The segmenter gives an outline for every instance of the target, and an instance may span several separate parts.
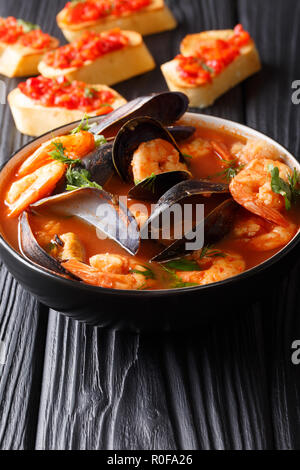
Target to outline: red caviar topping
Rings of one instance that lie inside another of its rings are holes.
[[[104,33],[96,33],[91,31],[87,31],[78,39],[72,43],[59,48],[46,54],[44,60],[47,65],[61,69],[72,67],[82,67],[86,61],[93,61],[103,55],[125,47],[129,41],[128,37],[122,33],[118,28]]]
[[[153,0],[85,0],[87,1],[69,2],[67,3],[64,9],[64,21],[69,24],[79,23],[83,22],[94,21],[111,15],[116,16],[120,16],[140,10],[150,5]]]
[[[48,48],[51,42],[51,36],[43,32],[39,29],[34,29],[31,31],[25,32],[23,27],[21,23],[19,23],[17,19],[13,17],[8,17],[6,18],[0,18],[0,41],[4,42],[8,44],[14,44],[17,42],[21,43],[23,46],[30,47],[36,49],[43,49]]]
[[[107,114],[113,110],[112,104],[115,102],[115,95],[109,90],[97,90],[91,86],[89,86],[82,82],[76,81],[70,82],[63,76],[56,79],[52,79],[40,76],[27,79],[18,85],[21,92],[30,98],[36,101],[43,106],[51,107],[55,106],[79,110],[86,112],[93,112],[98,110],[97,115]]]
[[[191,84],[200,85],[211,82],[214,76],[222,72],[229,64],[233,62],[236,57],[240,55],[240,49],[248,43],[251,38],[248,32],[243,29],[242,25],[238,24],[234,29],[233,35],[228,40],[218,39],[208,39],[204,41],[199,41],[199,46],[194,57],[186,57],[182,55],[177,56],[176,58],[178,62],[178,71],[181,78]]]

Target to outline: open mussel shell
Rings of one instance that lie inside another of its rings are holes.
[[[114,166],[112,160],[112,153],[113,143],[114,142],[110,141],[96,148],[94,151],[82,158],[82,166],[88,170],[91,176],[91,179],[97,183],[102,186],[111,178],[114,173]]]
[[[181,161],[184,161],[183,156],[174,139],[167,129],[164,128],[161,123],[155,119],[148,117],[141,117],[134,119],[132,119],[122,126],[117,135],[114,141],[113,150],[113,163],[117,172],[122,179],[127,182],[133,182],[134,178],[132,172],[131,163],[134,153],[140,145],[142,143],[158,139],[162,139],[172,144],[178,152]]]
[[[222,183],[217,183],[204,179],[200,179],[198,180],[193,180],[183,181],[175,185],[162,195],[162,196],[158,201],[153,212],[147,221],[143,226],[142,231],[142,235],[146,233],[150,228],[151,223],[155,227],[155,222],[163,212],[170,209],[173,205],[181,202],[186,198],[193,196],[198,196],[210,194],[225,194],[229,192],[229,188],[228,184]]]
[[[128,102],[107,115],[95,126],[90,130],[95,134],[99,134],[108,131],[118,125],[119,127],[129,119],[135,118],[139,116],[149,116],[160,120],[165,125],[169,125],[181,118],[187,110],[189,102],[187,96],[179,92],[162,92],[153,94],[142,96]]]
[[[190,174],[185,171],[171,171],[149,177],[139,183],[129,190],[128,197],[135,199],[139,199],[147,201],[156,201],[165,193],[171,188],[181,182],[190,179]]]
[[[115,241],[127,251],[134,255],[138,252],[140,244],[140,235],[136,220],[127,207],[106,191],[95,188],[80,188],[80,189],[45,198],[31,205],[30,208],[33,212],[40,212],[44,209],[62,216],[76,216],[99,230],[99,237],[103,238],[103,234],[109,238]]]
[[[57,273],[61,275],[70,277],[77,280],[77,277],[65,270],[58,260],[48,254],[38,243],[34,235],[30,225],[28,212],[24,211],[20,216],[19,221],[19,247],[20,251],[25,258],[51,272]]]
[[[187,250],[186,248],[187,244],[191,244],[197,233],[198,238],[202,233],[204,237],[203,246],[213,244],[219,241],[227,235],[232,228],[239,205],[232,199],[228,199],[218,206],[206,217],[190,232],[186,234],[180,239],[177,240],[157,255],[150,260],[153,262],[165,262],[175,258],[181,257],[190,254],[193,250]]]

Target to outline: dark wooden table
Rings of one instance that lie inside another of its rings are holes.
[[[40,304],[19,286],[2,265],[0,283],[0,339],[7,344],[7,361],[0,368],[0,448],[5,449],[286,449],[300,449],[300,368],[291,363],[291,343],[300,336],[299,262],[291,272],[283,272],[276,288],[258,303],[241,306],[233,319],[222,325],[213,324],[193,332],[179,332],[143,335],[91,328],[70,320]],[[206,29],[231,27],[241,21],[257,42],[263,63],[263,71],[228,93],[205,112],[245,123],[276,139],[297,156],[300,144],[300,107],[291,103],[292,81],[300,78],[299,50],[300,44],[300,1],[294,0],[169,0],[169,4],[179,22],[178,30],[149,37],[146,41],[159,65],[177,53],[180,40],[185,34]],[[55,15],[64,4],[65,0],[0,0],[0,16],[15,15],[39,24],[48,32],[63,39],[55,23]],[[0,105],[1,161],[5,161],[13,151],[30,140],[16,131],[8,105]],[[167,89],[158,67],[152,72],[115,87],[129,99],[145,93]],[[17,85],[17,79],[5,80],[8,92]]]

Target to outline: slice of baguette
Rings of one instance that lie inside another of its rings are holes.
[[[216,99],[233,87],[248,77],[257,72],[261,69],[259,55],[254,42],[251,40],[248,44],[242,47],[239,55],[219,74],[214,77],[211,83],[207,83],[201,86],[189,84],[180,77],[177,70],[178,61],[174,60],[170,61],[162,65],[161,69],[170,90],[173,91],[180,91],[186,94],[190,101],[190,106],[202,108],[212,105]],[[210,31],[188,36],[181,42],[181,53],[186,56],[190,56],[194,55],[200,39],[226,39],[233,34],[233,30],[222,30],[220,31]]]
[[[18,87],[16,88],[8,94],[8,100],[14,119],[17,128],[21,133],[33,136],[38,136],[63,125],[82,119],[85,113],[80,110],[72,110],[62,107],[48,107],[38,104],[33,100],[21,92]],[[120,94],[104,85],[94,85],[92,86],[98,90],[109,90],[115,95],[116,99],[111,105],[114,110],[127,102]],[[91,116],[97,115],[97,111],[87,113]]]
[[[148,35],[168,30],[174,29],[178,24],[169,9],[164,3],[164,0],[152,0],[152,3],[147,7],[139,11],[117,17],[111,15],[96,21],[93,21],[78,23],[71,25],[64,22],[64,9],[57,16],[57,22],[65,37],[70,43],[82,35],[86,30],[92,30],[96,32],[100,32],[116,28],[135,31],[143,35]]]
[[[121,49],[103,55],[94,61],[88,61],[80,68],[73,67],[64,69],[54,68],[47,65],[42,59],[38,68],[40,73],[44,76],[50,78],[54,78],[63,75],[70,81],[77,80],[91,84],[102,83],[106,85],[111,85],[133,77],[149,71],[156,67],[154,60],[143,41],[142,36],[138,33],[131,31],[122,31],[129,39],[128,45]]]
[[[8,77],[24,77],[38,74],[38,65],[45,53],[59,46],[59,41],[55,38],[51,37],[51,45],[48,49],[38,50],[30,47],[26,47],[19,43],[11,44],[7,44],[0,41],[0,73]]]

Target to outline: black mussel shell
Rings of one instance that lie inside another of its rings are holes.
[[[88,170],[91,176],[92,181],[96,182],[102,186],[109,180],[114,173],[114,166],[112,160],[112,153],[113,143],[114,142],[110,141],[96,148],[94,151],[82,158],[82,166]]]
[[[109,130],[116,126],[120,126],[130,119],[142,116],[149,116],[160,120],[165,125],[169,125],[181,118],[187,110],[189,102],[187,96],[179,92],[162,92],[139,97],[123,105],[112,112],[105,117],[95,126],[90,130],[95,134],[99,134]]]
[[[128,193],[128,197],[135,199],[139,199],[147,201],[151,201],[155,202],[165,193],[171,188],[181,182],[190,179],[190,174],[186,171],[172,171],[154,175],[145,179],[130,189]]]
[[[37,265],[42,267],[47,270],[53,272],[76,279],[78,278],[70,273],[61,265],[59,261],[47,253],[38,243],[33,233],[29,222],[29,218],[28,214],[25,210],[19,217],[19,247],[20,251],[24,257],[32,262]]]
[[[181,161],[185,161],[174,139],[171,135],[162,125],[159,121],[149,117],[138,117],[140,118],[133,119],[124,124],[118,133],[114,141],[113,150],[113,163],[118,174],[124,181],[133,182],[133,177],[131,165],[133,154],[137,149],[141,143],[146,142],[160,138],[169,142],[174,146],[179,153]]]
[[[180,142],[186,140],[191,137],[195,133],[196,129],[194,126],[190,126],[178,125],[176,126],[168,126],[167,129],[173,137],[174,138],[176,142]]]
[[[195,233],[200,233],[200,229],[204,234],[204,245],[210,245],[216,243],[226,236],[231,229],[233,225],[239,206],[233,199],[228,199],[218,206],[199,224],[190,232],[181,238],[173,243],[157,255],[150,260],[153,262],[165,262],[169,260],[187,255],[192,252],[186,250],[186,244],[192,242],[195,237]]]
[[[229,192],[229,188],[228,184],[222,183],[217,183],[204,179],[197,180],[193,180],[183,181],[170,188],[166,193],[164,193],[157,203],[154,210],[148,220],[143,226],[142,230],[142,234],[145,234],[149,229],[151,224],[155,225],[155,221],[162,213],[170,208],[173,204],[179,203],[187,197],[205,194],[220,194]]]
[[[135,255],[138,252],[140,244],[140,235],[138,226],[134,217],[125,205],[116,198],[106,191],[95,188],[80,188],[80,189],[45,198],[31,205],[30,208],[33,212],[41,212],[42,209],[46,209],[63,216],[75,216],[83,220],[93,226],[108,237],[116,242],[131,254]]]

